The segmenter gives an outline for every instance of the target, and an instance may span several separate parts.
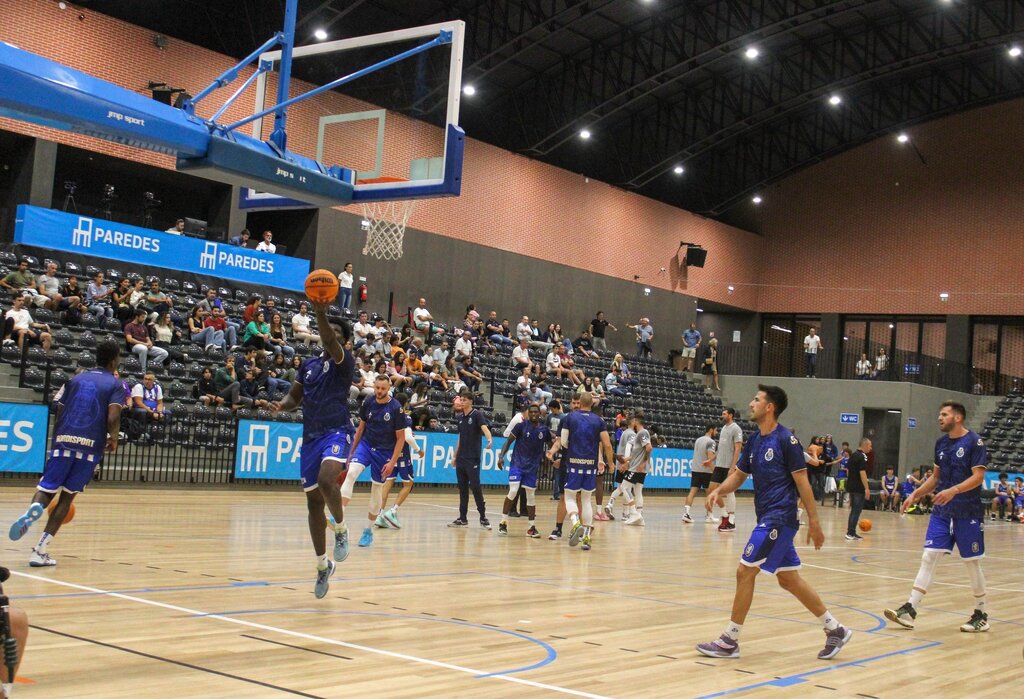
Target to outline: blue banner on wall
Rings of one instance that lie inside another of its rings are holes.
[[[47,407],[43,405],[0,403],[0,472],[18,472],[41,473],[45,462],[46,445],[49,414]]]
[[[298,424],[241,420],[236,449],[235,475],[236,479],[273,479],[298,481],[302,440],[302,427]],[[414,449],[413,457],[415,481],[436,484],[453,484],[457,482],[454,467],[451,462],[458,435],[433,432],[416,432],[415,437],[417,444],[425,453],[424,458],[419,460]],[[654,449],[644,488],[689,488],[693,450],[665,449]],[[483,449],[481,464],[481,482],[486,485],[507,485],[508,456],[503,472],[496,468],[497,457],[505,440],[501,437],[495,437],[491,449]],[[369,470],[361,474],[358,482],[369,482]],[[742,489],[750,489],[752,484],[748,478]]]
[[[217,277],[240,282],[299,291],[304,290],[304,281],[310,270],[308,260],[281,255],[277,255],[220,243],[169,234],[135,226],[21,204],[16,208],[15,243],[58,250]]]

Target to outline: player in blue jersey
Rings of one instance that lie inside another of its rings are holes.
[[[374,395],[367,398],[360,407],[360,423],[355,434],[349,459],[350,468],[342,488],[343,503],[347,506],[350,501],[356,480],[366,467],[370,467],[371,481],[371,491],[368,510],[369,523],[365,528],[357,544],[362,547],[371,546],[373,539],[373,524],[381,512],[383,484],[391,475],[404,449],[406,438],[406,422],[399,402],[390,396],[391,382],[386,374],[378,374],[374,383]]]
[[[823,624],[826,637],[825,648],[817,654],[819,659],[832,659],[849,642],[853,632],[842,626],[830,613],[818,594],[798,573],[801,563],[793,543],[798,530],[797,505],[802,500],[808,519],[808,542],[813,541],[815,548],[820,549],[824,542],[801,444],[790,430],[777,422],[789,403],[786,393],[777,386],[760,385],[750,405],[750,417],[759,429],[747,440],[736,467],[719,487],[707,497],[707,508],[722,504],[722,499],[739,488],[750,474],[754,480],[755,511],[758,522],[746,545],[737,570],[737,582],[730,621],[720,638],[697,646],[699,652],[709,657],[724,658],[740,658],[738,638],[753,599],[756,577],[760,571],[775,575],[781,587],[792,594]]]
[[[899,500],[898,481],[894,467],[888,465],[885,474],[881,480],[881,487],[879,492],[881,500],[881,509],[895,511]]]
[[[415,446],[419,460],[423,460],[425,456],[424,450],[416,443],[412,428],[413,422],[408,410],[409,395],[404,393],[399,393],[395,398],[400,404],[405,425],[405,443],[403,447],[402,455],[391,475],[386,479],[382,492],[382,509],[375,521],[375,526],[382,528],[402,528],[398,516],[399,507],[406,501],[414,485],[414,465],[412,459],[411,448]],[[402,487],[392,508],[387,509],[387,502],[396,478],[402,479]]]
[[[999,473],[997,482],[993,486],[994,495],[991,504],[991,518],[993,521],[997,519],[997,511],[1000,519],[1007,519],[1007,513],[1008,509],[1012,511],[1012,490],[1008,480],[1008,474],[1004,472]]]
[[[498,535],[508,535],[507,518],[517,498],[520,487],[525,491],[529,524],[527,535],[532,538],[539,538],[540,534],[535,525],[536,515],[535,494],[540,467],[547,448],[551,443],[551,434],[549,428],[540,419],[540,409],[538,404],[530,404],[527,413],[527,419],[515,425],[502,448],[497,461],[497,469],[504,469],[504,459],[510,447],[514,444],[509,473],[509,492],[504,502]]]
[[[115,374],[119,362],[120,348],[118,343],[107,340],[97,344],[97,368],[77,375],[62,387],[54,398],[57,408],[56,422],[42,477],[27,511],[11,525],[9,535],[12,540],[20,540],[59,492],[60,497],[50,514],[42,536],[32,552],[30,567],[56,566],[56,561],[47,552],[48,545],[59,530],[76,495],[84,490],[103,458],[105,450],[115,452],[118,444],[121,411],[127,400],[125,385]]]
[[[922,561],[908,601],[897,609],[884,609],[886,618],[913,630],[918,608],[932,581],[935,568],[941,555],[951,553],[955,543],[967,569],[971,587],[975,598],[975,607],[969,620],[959,627],[962,632],[974,633],[987,631],[986,588],[981,562],[984,552],[984,510],[981,500],[981,490],[987,466],[987,450],[981,436],[965,427],[966,409],[959,402],[947,401],[942,404],[938,419],[940,430],[945,434],[936,442],[934,467],[926,480],[905,499],[903,506],[904,512],[939,487],[933,499],[934,505],[925,538]]]
[[[597,485],[597,476],[604,473],[604,464],[615,464],[614,455],[608,433],[603,419],[592,411],[594,401],[592,393],[584,392],[579,396],[579,409],[566,416],[560,423],[560,436],[548,457],[554,458],[554,453],[560,444],[562,448],[561,467],[566,469],[566,480],[564,492],[565,510],[570,519],[569,546],[575,546],[582,543],[582,550],[590,550],[592,543],[591,537],[594,514],[593,495]],[[604,462],[600,464],[599,453],[603,450]],[[582,497],[577,507],[577,492]]]
[[[1014,503],[1014,517],[1019,521],[1024,522],[1024,478],[1017,476],[1015,480],[1013,491]]]
[[[334,325],[327,318],[325,305],[313,304],[323,347],[321,354],[303,361],[289,392],[284,399],[272,404],[272,412],[289,411],[303,405],[303,439],[300,455],[300,471],[302,487],[306,494],[309,529],[317,561],[317,576],[314,590],[317,598],[324,598],[329,588],[329,580],[335,569],[335,562],[345,561],[349,553],[348,530],[345,522],[338,478],[346,469],[346,461],[352,429],[347,399],[354,372],[354,357],[342,347],[351,337],[351,329],[346,320]],[[325,507],[330,511],[335,538],[332,561],[327,558]]]

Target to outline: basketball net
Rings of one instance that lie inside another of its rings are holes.
[[[393,260],[401,258],[403,254],[403,243],[406,226],[415,204],[413,199],[403,201],[385,201],[365,203],[361,204],[364,220],[368,222],[366,243],[363,249],[363,255],[371,255],[378,259]]]

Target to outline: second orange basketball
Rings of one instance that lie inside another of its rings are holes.
[[[306,278],[305,283],[305,292],[308,299],[314,303],[323,304],[329,304],[336,298],[339,291],[339,280],[330,270],[322,269],[313,270]]]

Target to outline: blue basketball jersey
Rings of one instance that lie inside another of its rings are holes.
[[[296,378],[303,388],[303,442],[312,441],[332,431],[352,431],[351,418],[347,402],[354,371],[354,359],[350,352],[346,351],[341,361],[337,362],[326,352],[319,356],[307,358],[302,364]]]
[[[570,466],[580,469],[596,471],[601,441],[600,434],[607,431],[604,420],[589,410],[580,410],[569,413],[560,423],[560,431],[568,430],[568,444],[563,455],[563,462],[567,462]]]
[[[534,470],[539,468],[546,450],[550,442],[550,432],[547,426],[542,423],[535,424],[525,421],[513,427],[512,434],[515,438],[514,450],[512,456],[511,465],[522,470]]]
[[[892,492],[896,489],[897,479],[895,475],[891,476],[892,477],[885,475],[882,479],[882,486],[887,492]]]
[[[360,418],[365,425],[361,441],[374,449],[388,451],[393,450],[397,441],[396,430],[404,430],[406,426],[405,418],[399,402],[391,397],[386,403],[379,403],[375,396],[369,396],[360,407]]]
[[[987,451],[984,442],[978,434],[969,430],[965,435],[954,440],[945,434],[936,441],[934,464],[939,468],[939,482],[937,492],[959,484],[971,476],[974,467],[983,467],[987,465]],[[933,513],[945,518],[976,518],[982,516],[981,485],[975,488],[955,495],[951,501],[943,505],[935,505]]]
[[[58,415],[51,443],[53,449],[68,449],[101,458],[105,449],[107,436],[107,414],[109,405],[124,406],[127,396],[124,383],[108,371],[94,369],[75,376],[59,390],[54,399],[62,408]]]
[[[769,435],[761,435],[758,430],[748,440],[736,465],[739,469],[753,476],[756,515],[759,525],[798,527],[797,510],[799,495],[792,473],[806,469],[802,445],[793,433],[780,424]]]

